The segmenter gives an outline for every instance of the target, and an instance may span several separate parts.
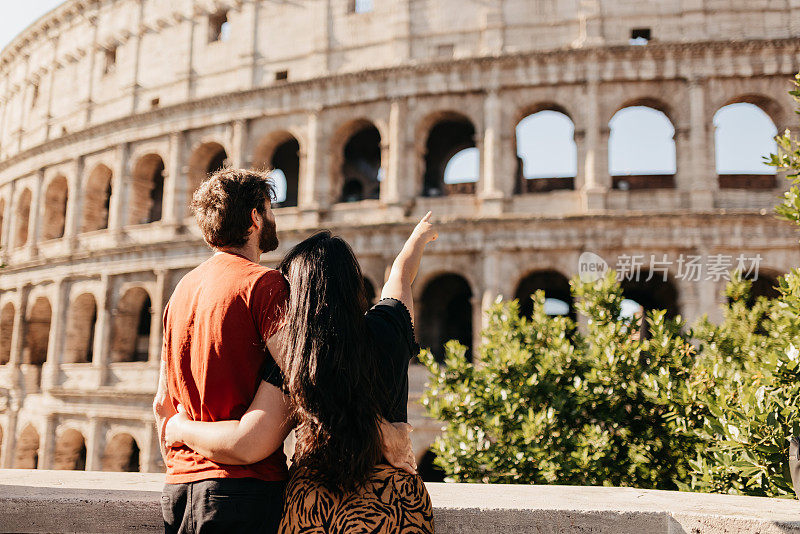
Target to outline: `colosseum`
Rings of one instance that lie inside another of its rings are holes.
[[[163,469],[151,412],[160,355],[162,310],[178,280],[210,255],[187,208],[189,196],[207,174],[225,165],[272,167],[283,188],[276,214],[283,247],[263,260],[273,265],[287,248],[316,229],[330,227],[354,245],[371,288],[378,294],[388,267],[414,222],[430,209],[439,221],[441,236],[425,257],[416,286],[418,339],[440,356],[443,340],[455,338],[472,347],[479,343],[482,311],[500,296],[524,298],[541,288],[558,313],[571,313],[567,280],[577,273],[580,254],[593,251],[613,266],[623,257],[658,258],[643,267],[665,274],[624,282],[625,294],[636,303],[692,319],[706,313],[719,318],[724,280],[709,275],[695,281],[679,275],[680,257],[760,257],[762,292],[769,293],[774,276],[800,264],[796,233],[770,213],[786,182],[773,172],[724,172],[717,159],[721,126],[716,119],[733,105],[754,109],[777,133],[794,123],[790,81],[800,67],[800,3],[796,0],[492,0],[68,0],[16,37],[0,56],[0,467],[157,472]],[[674,163],[661,169],[618,171],[611,160],[625,110],[648,112],[670,130],[663,142]],[[544,134],[567,147],[569,172],[549,174],[519,148],[518,131],[545,116],[564,123],[566,135]],[[410,414],[421,459],[437,429],[418,404],[426,373],[412,365]],[[451,162],[473,158],[455,177]]]

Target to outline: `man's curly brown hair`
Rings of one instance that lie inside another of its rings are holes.
[[[254,208],[263,216],[265,212],[265,201],[275,199],[275,191],[273,181],[267,172],[251,170],[224,168],[212,174],[193,194],[191,206],[206,243],[213,248],[238,247],[245,245],[251,225],[251,213]]]

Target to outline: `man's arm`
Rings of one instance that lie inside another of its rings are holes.
[[[158,388],[153,404],[153,408],[159,439],[159,447],[163,460],[166,466],[166,449],[164,441],[164,434],[165,424],[168,419],[176,413],[174,408],[169,398],[167,384],[166,361],[161,359]]]
[[[248,465],[259,461],[271,455],[281,446],[294,425],[288,400],[278,388],[262,380],[254,400],[240,421],[203,422],[189,420],[184,410],[167,421],[165,439],[168,446],[184,444],[205,457],[215,462],[232,465]]]

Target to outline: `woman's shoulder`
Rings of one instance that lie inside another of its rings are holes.
[[[408,309],[400,300],[392,298],[383,298],[366,313],[367,324],[377,342],[386,347],[397,347],[407,354],[410,359],[420,350],[416,342],[412,317]]]

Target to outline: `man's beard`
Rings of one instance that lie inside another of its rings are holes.
[[[276,229],[276,224],[272,221],[265,220],[259,236],[259,248],[262,253],[270,252],[276,250],[279,244]]]

